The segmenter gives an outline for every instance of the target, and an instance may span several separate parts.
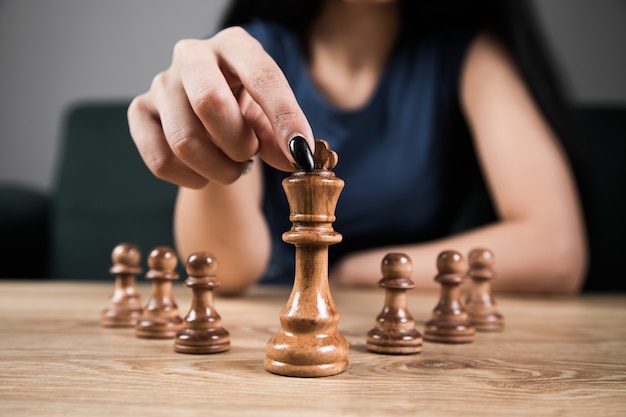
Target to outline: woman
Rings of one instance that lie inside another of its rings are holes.
[[[498,278],[493,284],[497,290],[572,294],[581,287],[587,261],[584,227],[575,180],[568,157],[572,142],[561,112],[562,106],[528,28],[526,10],[517,1],[439,2],[344,0],[318,1],[236,1],[227,14],[223,30],[207,40],[183,40],[175,46],[171,68],[157,75],[149,91],[135,99],[128,110],[131,133],[145,162],[155,175],[180,186],[175,217],[175,236],[182,257],[200,248],[212,251],[220,262],[221,291],[235,295],[261,279],[272,282],[291,278],[293,251],[279,237],[290,226],[286,201],[279,182],[296,162],[289,147],[306,156],[316,137],[328,140],[341,159],[335,171],[347,183],[338,204],[335,229],[344,235],[344,242],[331,248],[331,279],[341,284],[375,284],[380,277],[380,260],[390,251],[407,253],[414,262],[414,279],[419,286],[431,286],[437,253],[450,248],[466,253],[476,246],[488,247],[496,253]],[[494,214],[479,223],[462,221],[482,185],[488,191]]]

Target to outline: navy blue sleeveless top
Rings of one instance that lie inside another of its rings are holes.
[[[334,229],[343,235],[343,241],[329,248],[330,263],[348,252],[381,246],[420,242],[440,237],[449,233],[466,190],[467,172],[477,170],[469,134],[459,107],[459,72],[472,35],[428,35],[417,44],[396,47],[373,95],[363,107],[356,110],[346,110],[338,108],[326,100],[315,87],[309,76],[304,52],[297,36],[283,27],[271,23],[254,22],[245,26],[246,30],[259,41],[284,72],[317,138],[326,139],[339,157],[334,173],[346,183],[337,205]],[[294,268],[294,247],[281,240],[282,233],[290,229],[289,208],[281,182],[288,174],[264,165],[265,196],[263,206],[272,236],[272,260],[263,283],[286,283],[292,281]]]

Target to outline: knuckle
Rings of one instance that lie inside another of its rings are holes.
[[[194,97],[190,98],[192,106],[198,112],[204,114],[219,114],[227,108],[234,96],[229,88],[213,85],[209,85],[199,90],[195,93]]]
[[[130,103],[127,109],[127,117],[129,121],[134,119],[134,116],[137,116],[143,113],[151,113],[151,99],[149,93],[144,93],[135,97]]]
[[[237,146],[230,150],[230,156],[232,160],[239,162],[244,162],[248,160],[256,154],[258,147],[255,143],[255,146],[247,146],[243,145],[241,146]]]
[[[141,110],[141,96],[136,96],[130,103],[127,109],[127,114],[133,114]]]
[[[202,188],[208,181],[207,179],[191,171],[185,172],[185,168],[181,169],[176,167],[176,163],[175,156],[168,154],[156,154],[148,156],[145,160],[146,165],[152,174],[158,179],[169,182],[176,185],[187,187],[187,188],[198,189]]]
[[[197,150],[196,140],[196,136],[191,129],[181,128],[171,133],[170,136],[171,149],[176,156],[183,161],[193,158],[196,154]]]
[[[220,148],[226,156],[232,161],[239,163],[245,162],[252,158],[258,152],[258,143],[247,139],[239,140],[241,138],[234,138],[234,140],[225,140]]]
[[[267,99],[268,107],[266,111],[270,123],[274,126],[293,123],[300,115],[298,106],[288,99],[291,92],[289,84],[281,71],[277,69],[267,68],[259,68],[252,73],[250,80],[252,88],[259,92],[264,93]]]
[[[281,71],[277,68],[259,67],[252,71],[250,75],[250,83],[253,90],[258,91],[270,91],[287,87],[287,83],[285,78]]]
[[[238,41],[244,38],[252,38],[244,28],[240,26],[230,26],[220,31],[214,35],[212,39],[219,42],[227,40]]]
[[[182,39],[177,41],[174,45],[173,50],[173,61],[177,61],[183,58],[188,56],[193,53],[193,51],[199,41],[194,39]]]
[[[171,168],[174,162],[171,155],[156,153],[154,153],[147,156],[145,160],[146,165],[152,174],[159,179],[169,181],[170,179],[172,169]]]
[[[162,71],[155,75],[152,80],[150,88],[150,91],[156,91],[161,90],[166,88],[166,87],[169,83],[169,76],[167,71]]]
[[[272,112],[270,121],[273,126],[280,126],[292,124],[299,116],[299,112],[284,105],[280,105],[275,107]]]
[[[136,96],[130,103],[127,109],[127,119],[129,123],[129,127],[132,129],[134,122],[136,114],[137,115],[145,110],[146,106],[144,102],[146,100],[141,96]]]

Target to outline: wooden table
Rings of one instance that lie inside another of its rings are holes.
[[[350,343],[350,368],[344,373],[331,377],[307,379],[282,377],[263,370],[264,344],[278,329],[278,313],[288,298],[289,288],[258,288],[241,299],[216,298],[215,306],[231,336],[231,351],[210,355],[189,355],[174,353],[171,340],[145,340],[136,338],[132,329],[108,329],[99,326],[99,315],[112,291],[112,284],[88,283],[2,282],[0,286],[0,416],[8,416],[219,416],[419,416],[499,416],[522,415],[561,416],[626,416],[626,296],[587,296],[568,298],[497,297],[508,324],[504,334],[478,334],[475,343],[463,345],[426,344],[421,355],[392,356],[369,353],[364,348],[365,336],[383,305],[382,290],[333,289],[333,297],[342,315],[339,327]],[[408,304],[421,332],[437,300],[437,294],[410,291]],[[190,293],[179,281],[175,285],[175,296],[183,317],[189,307]],[[142,285],[139,290],[146,301],[150,288]]]

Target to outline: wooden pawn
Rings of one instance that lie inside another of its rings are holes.
[[[482,248],[478,248],[471,251],[468,256],[469,269],[467,275],[471,280],[471,285],[469,294],[466,303],[466,307],[470,321],[477,331],[502,331],[504,328],[504,318],[497,308],[497,304],[491,290],[491,282],[495,275],[494,270],[494,258],[493,254],[490,250]]]
[[[407,255],[399,253],[389,253],[383,258],[381,269],[383,277],[378,283],[380,287],[385,289],[385,303],[381,313],[377,316],[375,327],[368,332],[366,342],[366,349],[377,353],[392,354],[414,354],[422,351],[422,335],[416,330],[414,320],[408,309],[406,292],[414,287],[414,283],[411,279],[412,265],[411,259]]]
[[[182,319],[179,315],[177,306],[173,296],[172,287],[172,282],[178,279],[179,275],[175,270],[178,261],[175,253],[170,247],[162,246],[152,250],[148,259],[149,270],[144,277],[153,283],[151,295],[143,311],[143,315],[135,327],[135,335],[140,338],[163,339],[173,338],[181,327]]]
[[[230,349],[230,343],[229,332],[221,326],[221,318],[213,306],[213,292],[221,283],[216,279],[217,267],[217,262],[213,256],[207,252],[196,252],[189,257],[186,263],[186,270],[188,277],[183,284],[192,290],[192,297],[190,310],[184,319],[182,327],[175,336],[174,348],[175,352],[201,354],[222,352]]]
[[[110,269],[110,273],[115,275],[115,284],[114,291],[107,305],[101,314],[101,325],[105,327],[134,327],[142,315],[143,309],[141,299],[136,286],[136,275],[140,274],[142,270],[139,265],[141,256],[139,248],[135,245],[128,243],[121,243],[114,248],[112,252],[111,257],[113,264]]]
[[[471,324],[460,294],[460,285],[464,278],[464,260],[462,255],[456,251],[449,250],[441,253],[437,259],[437,265],[438,273],[434,280],[441,284],[441,294],[439,302],[433,311],[432,319],[425,324],[424,339],[431,342],[456,343],[465,343],[474,341],[475,330]]]

